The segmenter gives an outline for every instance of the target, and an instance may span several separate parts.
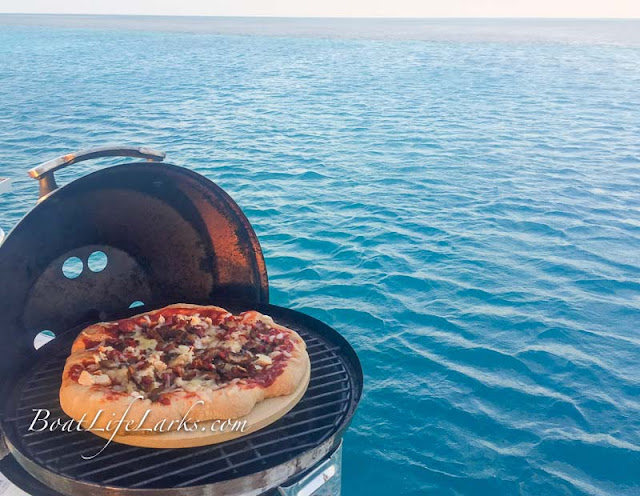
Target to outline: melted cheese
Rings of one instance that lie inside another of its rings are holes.
[[[136,338],[139,343],[139,347],[145,349],[155,349],[158,343],[155,339],[148,339],[141,335],[142,336],[140,336]]]
[[[194,379],[187,381],[183,381],[182,385],[183,389],[184,389],[189,392],[193,392],[204,389],[204,387],[203,380],[199,378],[194,378]]]
[[[92,376],[94,384],[99,385],[103,385],[108,386],[106,385],[111,385],[111,381],[108,375],[104,374],[98,374]]]
[[[105,374],[99,374],[93,375],[85,370],[80,375],[78,379],[78,383],[83,386],[102,385],[111,385],[111,380],[109,376]]]
[[[138,381],[139,381],[143,378],[142,377],[148,376],[152,378],[152,380],[155,376],[154,371],[154,366],[150,366],[146,368],[135,372],[135,376]]]
[[[196,377],[190,380],[185,380],[179,377],[174,380],[174,386],[180,389],[182,389],[188,392],[209,391],[218,389],[223,386],[217,384],[215,381],[202,378]]]
[[[126,384],[128,380],[128,373],[127,368],[121,368],[117,369],[113,369],[107,370],[107,374],[113,383],[122,384]]]
[[[93,385],[93,380],[91,374],[85,370],[86,371],[82,371],[78,379],[78,383],[81,385],[85,386],[89,386]]]
[[[185,365],[190,363],[193,359],[193,350],[189,347],[185,345],[179,345],[176,350],[180,353],[174,358],[173,358],[169,364],[172,367],[179,365]]]
[[[160,372],[164,372],[167,368],[167,365],[161,360],[159,354],[155,353],[148,357],[149,364],[150,363],[157,370]]]
[[[232,340],[228,340],[223,343],[223,345],[231,351],[235,353],[237,353],[241,351],[242,345],[237,341]]]
[[[268,366],[272,364],[272,360],[269,356],[262,354],[256,354],[256,364],[261,366],[264,367]]]

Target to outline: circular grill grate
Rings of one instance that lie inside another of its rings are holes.
[[[244,437],[216,445],[184,449],[150,449],[127,446],[113,443],[101,454],[90,460],[83,460],[81,454],[91,456],[104,446],[105,440],[85,432],[68,432],[56,431],[28,432],[35,414],[34,409],[49,409],[52,419],[59,418],[63,421],[70,419],[60,409],[58,398],[61,375],[73,336],[51,342],[40,351],[39,358],[17,382],[9,399],[3,424],[7,435],[17,450],[44,469],[76,481],[120,488],[153,489],[211,484],[244,476],[275,467],[319,445],[344,428],[357,403],[361,386],[355,383],[357,377],[340,351],[339,345],[299,324],[271,313],[277,321],[297,331],[306,341],[311,364],[311,376],[308,390],[298,405],[278,421],[264,429]]]

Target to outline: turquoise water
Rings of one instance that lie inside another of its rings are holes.
[[[360,354],[366,377],[365,395],[345,442],[344,494],[408,494],[485,495],[640,494],[640,46],[619,40],[619,23],[597,23],[599,31],[613,36],[593,40],[586,34],[561,42],[553,38],[523,40],[507,33],[519,32],[505,20],[497,39],[427,35],[415,40],[352,39],[336,35],[243,36],[164,29],[121,29],[0,25],[0,174],[14,177],[14,192],[0,197],[0,227],[9,228],[36,202],[37,184],[26,177],[26,169],[68,151],[109,143],[143,144],[167,151],[168,161],[194,169],[221,185],[243,208],[259,235],[269,268],[273,302],[312,314],[343,332]],[[100,165],[82,164],[60,174],[61,184]],[[440,32],[452,33],[441,20]]]

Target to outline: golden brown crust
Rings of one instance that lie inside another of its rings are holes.
[[[193,392],[179,391],[171,392],[168,404],[137,398],[130,394],[114,392],[109,386],[84,386],[71,377],[71,368],[75,365],[94,360],[97,352],[92,350],[85,351],[85,340],[98,340],[108,336],[109,323],[95,324],[82,331],[73,343],[72,352],[65,365],[60,392],[61,407],[69,416],[79,421],[84,420],[82,427],[102,429],[114,428],[114,422],[124,417],[133,428],[152,429],[164,420],[163,431],[176,429],[179,422],[187,415],[190,422],[217,419],[234,419],[248,414],[257,403],[267,398],[292,394],[305,376],[309,364],[305,343],[295,331],[274,323],[272,319],[255,311],[243,313],[243,322],[250,323],[261,321],[288,334],[293,344],[293,349],[282,371],[269,386],[265,387],[255,384],[231,383],[218,389]],[[220,307],[177,304],[152,312],[145,312],[133,318],[145,315],[151,316],[168,308],[192,309],[196,311],[215,309],[229,314]],[[127,434],[123,423],[117,435]]]

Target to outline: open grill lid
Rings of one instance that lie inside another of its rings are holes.
[[[0,247],[0,336],[16,350],[0,362],[2,376],[34,352],[33,339],[41,330],[62,331],[91,320],[106,320],[137,302],[210,300],[216,297],[236,298],[268,304],[268,282],[265,264],[257,237],[241,209],[220,187],[197,173],[184,168],[158,162],[130,163],[106,168],[77,179],[58,189],[52,176],[56,170],[76,162],[102,156],[130,156],[162,161],[165,154],[148,149],[119,147],[95,149],[65,156],[46,163],[30,171],[31,176],[40,180],[41,200],[15,227]],[[106,255],[107,266],[98,272],[92,271],[88,259],[96,251]],[[75,261],[76,274],[70,279],[63,271],[63,265]]]

